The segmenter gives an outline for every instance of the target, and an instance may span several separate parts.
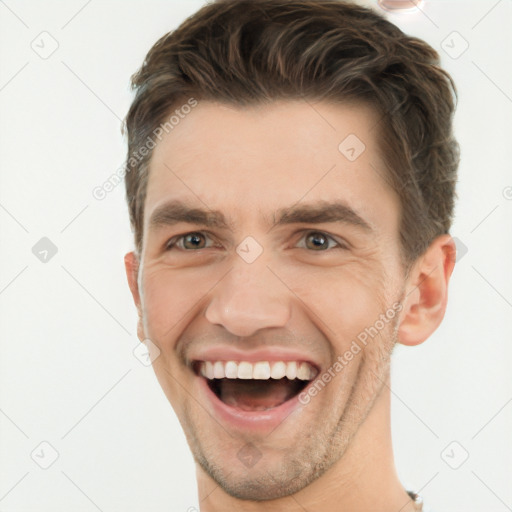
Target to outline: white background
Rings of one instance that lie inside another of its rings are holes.
[[[194,467],[182,431],[150,368],[142,365],[132,352],[137,346],[135,311],[125,278],[122,256],[132,248],[123,183],[99,202],[91,193],[123,164],[125,147],[119,128],[130,103],[129,79],[156,40],[202,6],[202,1],[107,1],[34,2],[9,0],[0,2],[0,105],[2,114],[0,128],[1,187],[0,192],[0,319],[1,323],[0,392],[0,511],[184,511],[197,504]],[[431,0],[417,13],[387,16],[406,32],[423,38],[441,53],[443,65],[454,77],[460,97],[454,128],[462,149],[456,218],[452,233],[467,250],[458,261],[451,283],[449,305],[444,323],[425,345],[413,348],[398,347],[394,360],[392,417],[396,461],[403,484],[422,492],[427,503],[439,512],[504,512],[512,509],[512,335],[512,228],[512,67],[512,0]],[[48,237],[59,251],[45,264],[31,250],[42,237]],[[43,60],[30,45],[51,48],[53,37],[59,45],[55,53]],[[53,448],[59,457],[47,470],[35,463],[50,464]],[[464,39],[470,47],[456,59],[452,57],[463,49]]]

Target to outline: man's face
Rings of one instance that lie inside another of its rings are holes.
[[[144,237],[139,272],[140,311],[142,319],[138,336],[150,339],[162,351],[153,364],[160,384],[178,416],[196,461],[228,494],[244,499],[273,499],[302,489],[340,460],[379,395],[388,372],[389,356],[396,338],[398,315],[393,318],[389,312],[403,297],[404,277],[400,263],[399,230],[400,207],[398,197],[384,180],[385,171],[376,144],[378,116],[368,107],[292,101],[244,109],[203,101],[156,145],[152,158],[145,206]],[[313,396],[307,392],[330,370],[332,379]],[[352,347],[353,358],[334,369],[332,365]],[[374,329],[363,345],[361,333]]]

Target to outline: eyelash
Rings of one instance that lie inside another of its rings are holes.
[[[332,236],[322,231],[314,230],[307,230],[302,232],[303,234],[299,241],[303,240],[306,237],[311,234],[317,234],[321,235],[331,242],[333,242],[337,245],[334,247],[328,247],[327,251],[328,250],[337,249],[335,248],[344,249],[349,249],[345,243],[339,242]],[[165,250],[168,251],[175,249],[176,245],[181,241],[183,241],[186,236],[193,234],[199,234],[204,236],[207,238],[211,238],[208,232],[200,231],[192,231],[174,237],[167,242],[165,246]],[[190,249],[190,250],[179,247],[177,248],[182,251],[191,252],[199,251],[202,249]],[[311,250],[311,252],[325,252],[321,250],[315,251]],[[213,246],[201,248],[204,249],[208,249]],[[306,247],[300,247],[306,249]]]

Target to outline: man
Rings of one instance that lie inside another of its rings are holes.
[[[148,345],[157,377],[182,426],[195,459],[201,512],[255,511],[342,511],[408,512],[421,509],[421,499],[403,488],[395,472],[390,433],[390,356],[395,344],[416,345],[425,341],[441,322],[446,308],[448,282],[455,263],[455,245],[448,232],[451,225],[459,150],[452,133],[455,87],[449,75],[439,67],[439,55],[423,41],[408,36],[372,10],[338,0],[222,0],[207,5],[154,45],[132,82],[137,94],[125,121],[129,145],[126,174],[127,196],[136,249],[124,257],[128,280],[139,315],[138,337]]]

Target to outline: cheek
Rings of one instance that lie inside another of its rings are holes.
[[[314,312],[313,322],[318,316],[328,328],[327,334],[330,338],[335,337],[343,347],[347,344],[366,328],[373,324],[387,308],[384,293],[387,285],[381,272],[371,271],[368,267],[348,265],[308,275],[303,273],[296,289],[297,294],[308,308]]]
[[[183,412],[186,408],[187,400],[182,387],[189,377],[181,366],[176,355],[175,349],[177,340],[193,314],[195,314],[197,305],[212,286],[207,280],[198,278],[197,271],[187,272],[174,270],[162,267],[147,269],[143,275],[143,311],[145,332],[148,338],[155,342],[161,350],[159,357],[153,361],[153,369],[160,385],[179,418],[183,417]]]
[[[145,327],[148,337],[163,342],[170,339],[175,339],[180,330],[180,323],[187,321],[188,315],[194,311],[194,307],[213,285],[209,283],[212,277],[202,276],[198,269],[187,272],[168,269],[150,270],[144,274],[143,285],[143,307]],[[173,334],[176,329],[176,335]]]

